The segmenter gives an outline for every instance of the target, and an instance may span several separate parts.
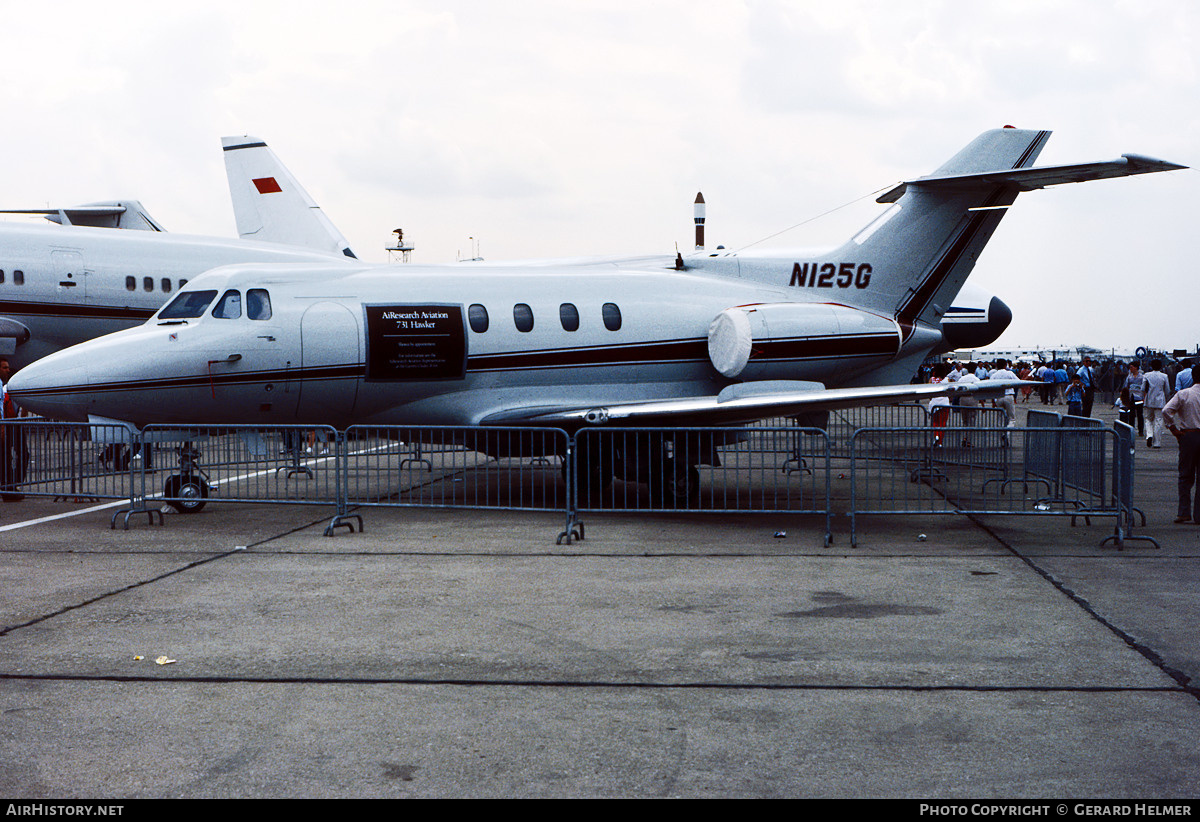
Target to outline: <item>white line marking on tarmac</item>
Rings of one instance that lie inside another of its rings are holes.
[[[0,526],[0,533],[8,531],[104,510],[123,505],[130,505],[130,500],[126,498],[112,502],[77,510],[9,524]],[[228,478],[216,480],[209,484],[214,488],[219,486],[270,473],[280,469],[266,469],[259,471]],[[360,449],[349,453],[350,457],[387,450],[391,445]],[[336,453],[332,455],[315,459],[301,460],[301,465],[316,465],[329,462],[336,459]],[[161,495],[146,496],[146,500],[161,499]]]
[[[108,503],[77,510],[9,524],[0,527],[1,532],[22,528],[62,519],[111,508],[121,505],[129,505],[129,499],[123,499]]]

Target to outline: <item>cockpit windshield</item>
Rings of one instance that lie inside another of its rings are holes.
[[[216,290],[203,290],[201,291],[187,291],[179,293],[177,297],[159,312],[158,320],[187,319],[200,317],[216,296]]]
[[[241,307],[241,295],[239,291],[235,290],[229,290],[224,293],[212,312],[212,316],[224,319],[235,319],[240,318],[242,312]]]

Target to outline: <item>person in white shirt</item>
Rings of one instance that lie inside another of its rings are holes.
[[[980,401],[973,395],[969,394],[961,397],[959,404],[961,411],[964,428],[968,429],[973,426],[976,415],[976,410],[980,405]],[[981,382],[976,375],[977,367],[976,363],[972,362],[966,366],[966,372],[959,377],[958,382],[965,384],[976,384]],[[969,432],[964,432],[963,447],[967,448],[971,447]]]
[[[1169,377],[1161,370],[1162,362],[1156,359],[1151,361],[1151,370],[1144,375],[1144,406],[1146,415],[1147,435],[1147,445],[1156,448],[1161,447],[1160,442],[1163,426],[1161,411],[1166,404],[1170,393]]]
[[[1006,427],[1015,427],[1016,423],[1015,400],[1015,387],[1006,390],[1002,396],[996,400],[996,404],[1005,411],[1006,418]],[[1008,361],[1003,359],[998,359],[995,363],[995,369],[989,374],[989,379],[998,380],[1015,380],[1019,378],[1011,371]]]

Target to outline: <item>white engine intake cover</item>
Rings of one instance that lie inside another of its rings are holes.
[[[725,377],[735,378],[742,374],[752,357],[765,359],[822,360],[844,357],[892,357],[902,345],[901,332],[894,320],[847,306],[831,304],[801,303],[783,303],[734,307],[723,311],[714,318],[708,331],[708,353],[713,367]]]

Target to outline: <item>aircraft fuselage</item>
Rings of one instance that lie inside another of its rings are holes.
[[[5,354],[17,368],[65,347],[143,323],[191,279],[214,267],[241,262],[296,262],[337,259],[330,254],[267,243],[208,237],[90,227],[0,223],[0,319],[19,326],[15,349]]]
[[[148,323],[50,357],[26,371],[41,387],[20,401],[49,417],[82,420],[91,415],[133,422],[183,422],[476,424],[491,421],[517,406],[530,414],[530,397],[549,409],[711,395],[742,380],[800,380],[838,386],[895,361],[902,351],[901,331],[892,319],[839,304],[797,299],[785,278],[778,286],[667,268],[631,270],[601,265],[518,269],[459,266],[374,269],[335,278],[327,267],[287,266],[276,269],[236,266],[211,272],[186,289],[205,305],[196,317],[175,317],[172,303]],[[758,333],[756,347],[735,379],[715,371],[710,343],[714,318],[732,306],[758,307],[779,330],[768,340]],[[233,311],[220,303],[233,299],[239,304]],[[927,347],[934,338],[932,330],[920,342]]]

